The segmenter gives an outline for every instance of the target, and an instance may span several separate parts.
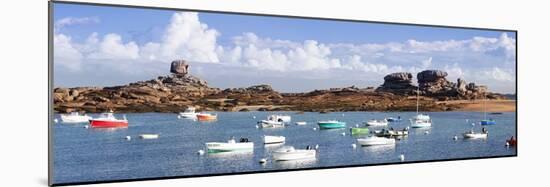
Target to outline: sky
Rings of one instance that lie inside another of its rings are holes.
[[[132,82],[151,79],[169,73],[170,61],[183,58],[190,63],[190,73],[208,81],[210,86],[219,88],[246,87],[257,84],[270,84],[280,92],[301,92],[334,87],[345,87],[354,85],[359,87],[380,86],[385,75],[396,72],[411,72],[416,78],[416,73],[428,69],[439,69],[447,72],[449,80],[455,82],[458,77],[470,82],[488,86],[491,91],[502,93],[515,93],[516,65],[516,37],[514,32],[373,23],[291,18],[234,14],[160,10],[98,6],[54,3],[54,83],[56,87],[97,86],[123,85]]]

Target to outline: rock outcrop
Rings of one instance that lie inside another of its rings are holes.
[[[393,73],[389,74],[384,77],[384,82],[380,87],[375,90],[378,91],[382,91],[389,92],[406,95],[411,94],[416,90],[416,85],[415,87],[412,83],[413,77],[411,73],[405,72],[400,72],[396,73]]]
[[[170,72],[175,74],[178,75],[184,75],[188,74],[188,69],[189,65],[187,64],[185,60],[173,60],[171,64]]]
[[[447,73],[443,71],[439,70],[425,70],[417,74],[417,78],[420,92],[424,95],[433,96],[455,96],[456,94],[455,84],[451,82],[446,79]]]

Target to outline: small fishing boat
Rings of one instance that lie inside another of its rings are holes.
[[[216,114],[204,113],[198,113],[196,116],[199,121],[210,121],[217,120],[217,116]]]
[[[386,145],[390,145],[395,144],[395,139],[382,137],[370,136],[372,137],[369,137],[357,139],[358,144],[359,144],[362,146],[367,146]]]
[[[179,115],[182,118],[193,119],[197,119],[197,114],[194,107],[188,107],[184,112],[180,112]]]
[[[379,120],[371,119],[373,120],[369,120],[366,122],[364,123],[368,126],[386,126],[388,125],[388,121],[387,119]]]
[[[346,123],[345,122],[341,122],[336,120],[330,120],[326,121],[319,121],[318,124],[320,128],[325,129],[331,129],[344,128],[346,127]]]
[[[400,116],[396,117],[398,118],[391,117],[387,118],[387,121],[390,122],[401,122],[402,120]]]
[[[263,128],[278,128],[285,127],[285,124],[283,122],[268,120],[262,120],[257,123]]]
[[[286,138],[283,136],[270,136],[266,135],[265,137],[264,135],[264,144],[275,144],[284,143]]]
[[[91,119],[93,118],[85,114],[81,115],[77,112],[72,112],[68,114],[62,114],[60,115],[62,123],[85,123],[89,122],[90,118]]]
[[[236,139],[232,138],[226,142],[208,142],[205,144],[208,151],[208,153],[212,153],[231,152],[249,152],[253,151],[253,142],[249,142],[247,138],[241,138],[239,142],[238,142],[234,140]]]
[[[299,125],[307,125],[307,122],[297,122],[294,124]]]
[[[392,128],[388,130],[385,129],[374,131],[374,135],[381,137],[390,137],[407,136],[408,134],[408,129],[406,128],[402,130],[395,130]]]
[[[97,118],[91,119],[89,121],[92,128],[121,128],[128,127],[128,121],[124,115],[122,119],[117,119],[114,115],[112,111],[109,112],[103,113]]]
[[[142,134],[138,136],[142,139],[157,139],[159,138],[159,134]]]
[[[286,146],[281,148],[274,151],[273,152],[273,160],[280,161],[300,160],[305,159],[315,159],[316,157],[316,150],[312,149],[295,149],[294,147],[290,146]]]
[[[352,135],[368,134],[370,132],[368,128],[366,127],[352,127],[354,128],[350,128],[350,131]]]
[[[291,116],[285,115],[271,115],[269,116],[268,116],[267,120],[281,122],[286,123],[290,123],[291,121]]]
[[[464,133],[463,136],[464,138],[469,139],[484,139],[488,137],[488,131],[484,128],[483,128],[481,133],[475,133],[473,129],[469,131]]]

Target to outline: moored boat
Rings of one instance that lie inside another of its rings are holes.
[[[290,146],[286,146],[281,148],[274,151],[273,150],[272,156],[273,154],[273,160],[280,161],[300,160],[305,159],[315,159],[316,157],[316,150],[312,149],[295,149],[294,147]]]
[[[469,131],[464,133],[463,136],[464,138],[469,139],[484,139],[488,137],[488,131],[484,128],[483,128],[481,133],[474,132],[474,130],[473,129]]]
[[[81,115],[77,112],[72,112],[68,114],[60,114],[61,122],[64,123],[84,123],[89,122],[90,118],[91,119],[93,118],[85,114]]]
[[[287,123],[290,123],[291,121],[291,116],[285,115],[270,115],[267,120],[272,121]]]
[[[307,122],[297,122],[294,124],[299,125],[307,125]]]
[[[374,135],[381,137],[390,137],[407,136],[408,134],[408,130],[407,128],[400,130],[396,130],[392,128],[388,130],[384,129],[376,131],[374,131]]]
[[[216,114],[204,113],[198,113],[196,116],[199,121],[210,121],[217,120],[217,116]]]
[[[320,128],[325,129],[331,129],[344,128],[346,127],[346,123],[345,122],[341,122],[336,120],[330,120],[326,121],[319,121],[318,124]]]
[[[372,120],[368,120],[368,121],[364,123],[368,126],[387,126],[388,124],[388,123],[387,119],[380,120],[370,119]]]
[[[370,132],[368,128],[366,127],[352,127],[354,128],[350,128],[350,131],[352,135],[368,134]]]
[[[121,128],[128,127],[128,120],[127,120],[124,115],[123,119],[117,119],[114,115],[112,111],[110,112],[102,113],[98,118],[90,119],[89,121],[92,128]]]
[[[413,128],[424,128],[431,127],[432,123],[432,122],[429,115],[425,114],[417,114],[414,118],[410,120],[411,124],[410,126]]]
[[[283,122],[268,120],[262,120],[257,123],[263,128],[278,128],[285,127],[285,124]]]
[[[395,139],[382,137],[370,136],[372,137],[361,138],[357,139],[358,144],[359,144],[362,146],[367,146],[386,145],[390,145],[395,144]]]
[[[482,125],[496,125],[496,121],[492,119],[484,119],[486,120],[481,120],[480,123]]]
[[[264,135],[264,144],[277,144],[284,143],[286,139],[284,136],[270,136],[266,135],[265,137]]]
[[[392,117],[387,118],[387,121],[390,122],[401,122],[402,120],[400,116],[396,117],[398,118]]]
[[[513,135],[510,139],[506,140],[506,145],[509,146],[515,146],[517,145],[517,141],[514,137]]]
[[[235,141],[236,140],[232,138],[226,142],[208,142],[205,144],[208,151],[208,153],[212,153],[231,152],[252,152],[253,150],[253,142],[249,142],[247,138],[241,138],[239,142]]]
[[[182,118],[193,119],[197,119],[197,114],[194,107],[188,107],[184,112],[180,112],[179,115]]]
[[[138,136],[142,139],[157,139],[159,138],[159,134],[141,134]]]

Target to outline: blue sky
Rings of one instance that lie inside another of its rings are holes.
[[[515,87],[515,67],[515,33],[509,32],[448,28],[303,19],[212,13],[193,13],[176,11],[64,4],[56,3],[54,9],[55,35],[54,50],[55,84],[61,86],[101,86],[123,84],[133,81],[148,79],[165,73],[170,59],[183,58],[191,62],[196,74],[218,87],[239,87],[262,83],[273,84],[276,89],[292,92],[332,87],[356,85],[362,87],[380,85],[385,74],[397,71],[408,71],[414,73],[423,69],[443,69],[449,72],[449,79],[461,78],[487,85],[494,91],[512,93]],[[96,70],[101,70],[105,75],[98,78]]]

